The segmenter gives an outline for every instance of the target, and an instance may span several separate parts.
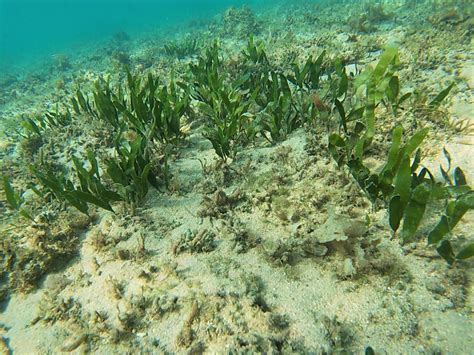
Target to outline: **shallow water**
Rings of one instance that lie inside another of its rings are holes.
[[[246,5],[257,8],[267,1],[225,0],[221,1],[205,0],[141,0],[135,1],[117,0],[0,0],[0,66],[16,66],[23,63],[34,62],[43,57],[47,57],[59,53],[68,53],[73,54],[79,47],[105,39],[118,32],[124,31],[134,36],[150,31],[156,31],[161,28],[176,26],[191,21],[208,20],[230,6],[239,6]]]
[[[474,347],[474,258],[474,214],[468,209],[457,225],[443,229],[442,239],[427,245],[431,234],[454,211],[445,207],[472,205],[474,170],[474,21],[474,4],[463,0],[332,1],[326,0],[180,1],[0,0],[0,354],[36,354],[66,352],[111,354],[130,353],[302,353],[469,354]]]

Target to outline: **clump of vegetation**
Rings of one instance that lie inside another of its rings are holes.
[[[15,210],[13,211],[18,211],[19,215],[30,220],[34,221],[30,213],[25,207],[24,200],[21,194],[14,190],[11,183],[11,179],[5,175],[1,178],[3,178],[3,187],[4,193],[10,209]]]
[[[369,2],[364,5],[361,13],[352,14],[348,19],[347,22],[349,26],[352,30],[357,32],[366,33],[371,32],[376,30],[376,25],[382,22],[389,20],[393,15],[386,12],[384,6],[381,4],[374,4],[373,2]]]
[[[80,181],[80,185],[76,186],[71,177],[68,177],[67,170],[63,167],[59,170],[52,167],[40,166],[31,166],[32,172],[42,187],[34,188],[36,193],[46,200],[52,196],[62,203],[67,203],[74,207],[81,212],[85,214],[89,213],[88,205],[92,204],[110,211],[113,211],[109,201],[114,200],[121,200],[113,192],[105,188],[101,181],[99,174],[98,165],[92,153],[88,153],[91,164],[91,168],[88,172],[84,169],[78,159],[74,158],[75,167]]]
[[[44,114],[44,117],[39,117],[38,119],[42,127],[48,127],[52,128],[67,127],[72,121],[71,111],[67,108],[62,113],[59,109],[59,104],[56,104],[54,111],[49,111]]]
[[[73,169],[38,162],[31,169],[36,179],[33,185],[34,191],[47,200],[55,199],[88,214],[90,204],[112,212],[114,203],[125,202],[135,211],[146,197],[150,186],[157,188],[170,177],[168,164],[169,152],[180,144],[183,138],[183,120],[191,115],[191,100],[195,100],[195,106],[206,119],[204,133],[223,163],[235,157],[239,147],[263,137],[270,145],[280,141],[296,129],[305,125],[325,127],[329,133],[328,150],[339,166],[346,168],[376,208],[383,206],[388,208],[390,228],[406,242],[414,239],[429,205],[436,201],[447,206],[440,221],[430,234],[429,241],[449,263],[473,256],[473,245],[464,246],[455,255],[448,235],[467,211],[473,208],[472,192],[460,167],[454,170],[454,181],[449,178],[447,169],[444,182],[436,181],[430,171],[421,165],[422,153],[419,147],[429,131],[425,128],[404,139],[404,128],[398,126],[393,129],[392,144],[388,151],[386,162],[378,169],[369,168],[363,160],[371,151],[377,128],[375,110],[384,106],[388,112],[396,117],[412,96],[412,92],[402,93],[396,71],[399,64],[397,47],[387,48],[374,68],[370,66],[351,81],[341,59],[336,59],[332,65],[323,64],[325,53],[321,53],[315,61],[310,56],[302,66],[295,63],[289,75],[269,62],[263,42],[255,42],[252,35],[242,53],[244,59],[235,70],[229,71],[220,55],[218,41],[214,42],[197,61],[189,66],[189,74],[178,81],[172,75],[168,83],[162,83],[150,73],[145,80],[127,70],[126,81],[113,87],[108,81],[98,80],[91,95],[84,95],[80,89],[71,101],[73,112],[86,114],[109,125],[112,139],[114,153],[101,161],[88,150],[86,164],[78,157],[73,158]],[[28,136],[43,137],[46,129],[62,129],[72,123],[71,111],[60,112],[58,108],[36,119],[26,118],[23,124]],[[4,183],[11,207],[26,216],[22,200],[17,198],[8,179]],[[427,110],[436,110],[452,89],[452,84],[427,103]],[[226,202],[225,194],[218,194],[217,207]],[[328,79],[321,83],[320,77],[324,69]],[[126,136],[125,132],[133,132],[132,136]]]
[[[131,61],[131,60],[130,56],[128,52],[124,50],[114,50],[112,54],[112,60],[116,63],[121,66],[126,66],[130,65]]]
[[[198,64],[191,65],[194,81],[192,96],[199,101],[199,108],[209,119],[205,136],[210,140],[216,152],[223,160],[236,155],[236,147],[240,144],[252,141],[259,135],[265,138],[269,143],[273,144],[284,139],[289,134],[305,123],[314,119],[316,115],[309,92],[318,87],[323,53],[315,62],[310,58],[302,69],[295,65],[295,74],[288,76],[277,70],[272,68],[265,52],[263,43],[255,43],[252,35],[243,53],[245,60],[238,69],[238,77],[232,77],[222,70],[222,64],[219,55],[219,46],[216,41],[199,60]],[[291,84],[297,85],[295,89],[290,88]]]
[[[365,4],[364,5],[364,11],[366,15],[368,21],[372,23],[378,23],[389,20],[392,15],[389,13],[387,13],[383,5],[384,4],[370,2]]]
[[[107,186],[100,172],[98,162],[91,150],[87,152],[88,170],[84,168],[83,164],[79,158],[73,156],[74,168],[79,184],[75,184],[73,179],[64,167],[57,169],[43,165],[36,165],[31,168],[34,175],[38,180],[43,189],[34,188],[35,192],[46,199],[53,195],[58,201],[69,204],[84,214],[89,214],[89,205],[94,205],[103,209],[114,212],[111,203],[123,201],[129,204],[134,212],[139,203],[144,199],[148,192],[150,183],[153,187],[160,188],[156,176],[149,175],[153,165],[151,161],[143,139],[139,137],[129,144],[125,142],[119,136],[117,140],[115,150],[116,156],[109,159],[105,176],[113,182],[115,186]]]
[[[260,30],[260,25],[253,11],[247,6],[242,6],[241,8],[231,7],[225,12],[221,21],[222,29],[222,34],[225,36],[234,36],[240,38],[248,38],[252,34],[258,34]]]
[[[42,118],[34,117],[32,118],[24,115],[20,124],[23,128],[23,131],[16,131],[22,138],[20,145],[20,153],[28,160],[32,159],[39,150],[44,143],[43,134],[46,127],[42,124],[45,122],[40,119]]]
[[[72,68],[72,63],[71,65],[70,57],[66,54],[57,54],[53,56],[54,63],[54,67],[59,71],[64,71],[68,70]]]
[[[451,243],[448,238],[451,232],[460,221],[464,214],[470,210],[474,209],[474,191],[467,183],[465,175],[461,168],[457,167],[453,170],[452,179],[449,175],[451,168],[451,158],[449,153],[444,149],[443,151],[448,163],[448,170],[444,170],[440,165],[440,169],[444,178],[446,185],[442,188],[433,191],[436,197],[440,197],[445,199],[445,211],[437,225],[431,230],[428,236],[428,244],[437,246],[437,252],[451,264],[457,260],[462,260],[474,256],[474,242],[463,247],[459,252],[455,254]]]
[[[393,130],[392,145],[387,156],[387,161],[378,171],[371,171],[362,161],[372,142],[376,130],[374,110],[384,99],[391,103],[387,108],[392,108],[394,114],[402,98],[398,99],[398,78],[394,75],[398,60],[396,48],[387,48],[374,70],[369,68],[355,80],[355,87],[365,85],[366,93],[365,105],[361,107],[362,112],[354,119],[347,116],[341,103],[335,98],[341,120],[340,125],[343,129],[344,134],[332,133],[329,138],[329,150],[339,166],[346,165],[354,178],[373,204],[382,201],[389,204],[390,225],[393,231],[397,232],[403,220],[400,236],[403,242],[412,240],[421,223],[428,204],[434,200],[446,200],[445,204],[451,206],[438,226],[430,234],[431,244],[440,243],[437,250],[448,262],[453,263],[455,259],[449,240],[441,241],[452,229],[467,210],[474,208],[471,188],[467,186],[462,169],[456,168],[456,188],[454,188],[447,177],[448,186],[435,180],[433,174],[426,168],[420,168],[422,153],[418,148],[428,133],[428,128],[419,130],[403,144],[403,129],[400,125]],[[438,94],[429,104],[432,108],[438,106],[451,90],[451,86]],[[474,245],[466,245],[457,255],[458,260],[466,258],[474,255]],[[453,199],[460,202],[448,202]]]
[[[178,143],[183,135],[181,129],[181,119],[189,111],[189,94],[178,86],[173,79],[168,85],[160,86],[157,78],[150,74],[143,86],[138,76],[127,71],[127,85],[125,91],[121,85],[113,90],[109,82],[98,81],[93,92],[93,101],[79,89],[71,100],[74,113],[85,113],[108,124],[114,137],[114,155],[107,160],[106,168],[100,169],[100,164],[91,151],[87,151],[87,159],[90,169],[86,170],[78,157],[73,157],[74,169],[79,185],[65,167],[52,167],[42,163],[33,165],[32,172],[46,191],[35,190],[43,197],[54,196],[58,201],[69,204],[85,214],[89,213],[89,205],[93,205],[113,212],[112,203],[123,201],[130,205],[133,212],[149,191],[149,184],[156,188],[160,187],[162,178],[166,184],[170,178],[167,166],[169,151],[166,147],[172,143]],[[49,127],[63,126],[70,122],[71,116],[69,110],[64,114],[56,112],[46,114],[45,118],[37,121],[30,119],[24,120],[24,127],[29,134],[41,137],[43,130]],[[159,145],[163,145],[164,154],[161,159],[152,158],[152,153],[160,150]],[[133,131],[137,136],[130,141],[124,139],[124,131]],[[103,181],[104,177],[113,184]]]
[[[449,6],[449,4],[445,4],[438,12],[428,18],[428,19],[433,26],[440,27],[456,27],[461,25],[467,22],[468,26],[469,26],[468,20],[472,18],[473,12],[472,8],[468,6],[466,8],[465,4],[459,4],[459,6]]]
[[[149,190],[149,183],[156,188],[160,188],[156,177],[151,174],[152,164],[150,156],[146,149],[146,143],[141,137],[137,137],[136,139],[128,144],[123,141],[118,141],[115,149],[116,157],[111,158],[108,163],[107,170],[108,175],[116,185],[118,197],[118,201],[123,200],[130,204],[134,210],[146,196]]]
[[[219,57],[219,50],[218,43],[214,41],[214,44],[206,50],[205,55],[200,57],[197,64],[192,64],[190,68],[193,75],[194,85],[191,94],[193,98],[199,101],[199,109],[208,117],[208,121],[205,135],[211,142],[216,153],[224,160],[230,157],[234,157],[236,153],[235,146],[242,131],[242,125],[249,106],[245,101],[239,89],[238,82],[230,86],[224,84],[227,78],[223,71],[222,63]]]
[[[163,48],[166,55],[176,57],[180,59],[194,55],[198,53],[200,48],[201,44],[194,36],[189,35],[182,38],[166,43]]]
[[[23,132],[17,131],[20,136],[28,140],[35,138],[38,138],[41,142],[43,139],[43,135],[46,130],[49,129],[59,128],[68,126],[72,121],[71,113],[67,107],[65,111],[60,112],[59,108],[59,104],[56,104],[54,111],[48,111],[41,115],[35,115],[31,117],[23,116],[20,124],[23,128]]]
[[[124,132],[128,129],[133,130],[150,144],[154,142],[166,143],[177,142],[183,137],[182,128],[182,120],[184,116],[190,113],[190,95],[186,87],[172,78],[168,85],[160,85],[159,80],[150,73],[143,84],[139,76],[127,71],[126,89],[120,85],[114,89],[110,88],[110,83],[98,81],[94,93],[94,102],[93,106],[80,90],[77,91],[76,98],[72,98],[72,104],[76,113],[86,112],[94,117],[110,124],[116,132],[120,131]]]
[[[217,94],[213,94],[209,102],[201,104],[201,110],[207,113],[210,119],[209,124],[206,130],[205,137],[210,140],[216,153],[224,160],[230,157],[234,159],[236,152],[235,147],[242,129],[242,123],[245,117],[249,104],[247,103],[242,103],[242,97],[239,91],[235,88],[227,89],[223,89]]]

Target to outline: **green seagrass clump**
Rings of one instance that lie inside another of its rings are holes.
[[[17,192],[13,187],[11,183],[11,179],[4,174],[2,178],[3,182],[3,188],[7,203],[10,209],[14,211],[17,211],[19,215],[34,222],[34,219],[26,208],[25,206],[25,202],[23,198],[21,193]]]
[[[224,162],[235,158],[240,147],[250,144],[277,144],[301,126],[328,133],[327,150],[339,167],[349,173],[375,208],[387,208],[390,228],[405,244],[426,231],[429,245],[436,246],[438,253],[450,263],[474,256],[473,244],[459,246],[450,239],[451,233],[468,211],[474,208],[472,191],[461,168],[457,166],[451,174],[451,158],[445,150],[448,168],[442,169],[443,181],[438,181],[422,163],[422,145],[429,133],[428,127],[410,131],[404,129],[400,121],[400,113],[412,113],[415,118],[419,112],[436,112],[454,87],[450,85],[429,100],[419,100],[415,92],[402,91],[397,71],[399,64],[398,48],[388,46],[375,66],[369,66],[357,75],[348,74],[341,58],[328,63],[325,51],[315,59],[308,57],[303,64],[294,63],[284,68],[272,64],[262,41],[255,41],[252,34],[241,54],[241,61],[230,68],[221,54],[219,42],[215,41],[190,65],[187,73],[177,80],[173,74],[166,82],[151,73],[144,77],[126,70],[126,79],[115,86],[109,81],[99,80],[90,94],[78,90],[71,100],[72,112],[103,122],[110,128],[109,155],[98,160],[91,151],[87,151],[87,158],[73,157],[73,167],[52,167],[40,162],[30,168],[36,179],[32,184],[34,191],[47,200],[55,199],[88,215],[90,205],[112,211],[115,203],[125,203],[135,211],[145,200],[151,186],[157,189],[170,178],[168,160],[171,151],[178,148],[185,138],[183,127],[197,113],[203,118],[204,126],[201,132],[210,142],[217,156]],[[61,129],[73,123],[70,109],[62,112],[57,109],[38,118],[23,119],[24,137],[44,139],[46,129]],[[391,145],[386,147],[386,157],[378,168],[370,167],[365,160],[374,150],[379,120],[379,112],[384,112],[398,121],[391,131]],[[4,178],[4,189],[11,208],[25,215],[24,202],[13,189],[8,178]],[[437,212],[442,216],[436,225],[427,227],[430,215]],[[181,51],[170,45],[169,51]]]
[[[169,146],[179,143],[183,138],[183,118],[190,113],[190,96],[186,85],[171,78],[168,84],[161,84],[158,78],[150,73],[145,81],[127,70],[127,79],[125,85],[112,86],[109,81],[98,80],[91,95],[85,95],[81,90],[77,90],[76,95],[71,100],[73,111],[77,114],[86,114],[95,119],[105,122],[109,127],[114,143],[114,153],[106,161],[98,162],[93,152],[88,150],[86,163],[90,168],[86,169],[82,160],[78,157],[73,157],[75,179],[69,168],[61,167],[54,169],[42,163],[34,165],[31,169],[42,189],[34,189],[43,197],[52,196],[61,202],[71,205],[83,213],[88,214],[91,205],[113,212],[112,203],[125,202],[135,211],[148,193],[150,185],[159,189],[163,179],[166,184],[170,178],[167,160],[169,155]],[[38,124],[31,119],[24,120],[24,128],[32,135],[41,136],[45,128],[61,126],[65,122],[64,118],[70,119],[70,112],[63,114],[57,112],[48,114]],[[136,137],[131,141],[123,138],[126,131],[134,132]],[[153,158],[152,154],[160,152],[160,145],[165,153],[162,159]]]
[[[251,34],[257,34],[260,32],[261,26],[255,14],[250,7],[246,6],[239,7],[231,7],[226,10],[220,22],[220,31],[223,36],[230,36],[244,39],[248,38]]]
[[[318,88],[324,52],[315,62],[310,58],[302,69],[294,65],[294,75],[286,75],[278,69],[273,68],[268,59],[262,42],[256,43],[252,35],[243,53],[244,59],[237,69],[237,75],[232,76],[227,72],[220,56],[218,41],[214,42],[199,59],[197,64],[191,64],[190,68],[193,82],[191,95],[198,103],[199,109],[208,119],[205,137],[210,140],[217,154],[224,160],[230,157],[235,157],[236,149],[239,145],[254,141],[257,136],[261,136],[272,144],[283,140],[294,130],[315,119],[316,114],[309,91]]]
[[[145,139],[151,142],[155,140],[163,143],[178,142],[182,137],[181,131],[183,118],[190,113],[190,98],[187,85],[172,78],[168,84],[161,84],[159,79],[150,73],[143,83],[140,76],[132,73],[127,68],[126,75],[127,79],[124,87],[120,85],[112,89],[109,82],[100,81],[96,82],[95,89],[93,93],[93,103],[78,89],[76,97],[71,99],[74,110],[78,114],[82,112],[107,123],[117,132],[121,130],[132,129]]]
[[[171,57],[175,57],[180,59],[188,57],[194,55],[198,53],[201,46],[201,44],[194,36],[188,35],[183,38],[168,42],[164,45],[163,49],[166,55]]]
[[[104,185],[101,178],[98,165],[93,153],[88,151],[88,160],[91,167],[87,171],[77,157],[73,157],[73,160],[79,183],[75,183],[67,170],[63,167],[56,168],[37,165],[31,167],[31,171],[38,181],[39,185],[33,187],[33,191],[46,200],[52,197],[61,202],[72,206],[84,214],[89,214],[89,204],[114,212],[111,205],[111,201],[120,201],[121,197]]]
[[[408,138],[403,138],[403,129],[400,125],[393,129],[391,144],[386,161],[379,169],[371,170],[364,164],[364,157],[370,149],[376,129],[375,108],[382,103],[396,115],[401,104],[409,98],[410,94],[400,95],[398,79],[395,73],[398,61],[396,48],[388,48],[383,54],[375,69],[369,68],[354,80],[355,88],[365,86],[366,98],[347,114],[342,101],[334,97],[334,105],[337,109],[340,119],[339,127],[343,133],[331,133],[328,139],[329,152],[340,167],[345,166],[373,204],[381,203],[388,206],[390,228],[398,234],[404,243],[413,240],[423,222],[428,205],[438,205],[439,201],[447,207],[440,222],[428,235],[428,244],[437,246],[438,253],[450,263],[473,256],[474,252],[474,244],[469,244],[462,247],[458,254],[454,254],[451,243],[447,238],[452,230],[467,211],[474,208],[473,191],[467,184],[462,168],[456,168],[454,172],[454,182],[448,177],[448,173],[442,170],[445,181],[437,181],[429,170],[422,166],[422,152],[420,146],[428,133],[428,128],[421,129]],[[428,105],[431,110],[438,107],[454,85],[450,86],[439,93]],[[448,172],[451,164],[450,155],[445,151],[449,164]],[[337,96],[345,92],[339,90]]]

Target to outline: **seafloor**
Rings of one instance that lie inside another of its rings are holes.
[[[47,203],[29,190],[34,179],[28,166],[47,160],[71,167],[71,155],[84,156],[87,148],[101,161],[112,155],[113,145],[107,124],[86,113],[72,113],[72,122],[45,130],[40,141],[21,131],[20,120],[54,110],[56,103],[68,105],[78,86],[87,94],[100,76],[114,84],[124,79],[124,65],[140,76],[151,72],[164,80],[187,75],[189,64],[197,61],[201,48],[178,53],[164,50],[164,43],[191,43],[188,38],[197,38],[200,48],[218,36],[224,63],[231,69],[244,59],[242,53],[250,34],[263,41],[270,63],[283,68],[326,50],[328,60],[341,57],[349,73],[378,60],[386,44],[398,45],[400,63],[398,73],[403,91],[414,90],[429,99],[454,82],[454,88],[436,110],[411,110],[418,97],[406,102],[398,117],[381,108],[376,111],[379,130],[366,164],[376,167],[384,161],[393,127],[400,123],[408,133],[425,126],[430,130],[423,144],[423,163],[439,178],[438,164],[447,165],[441,151],[445,147],[452,157],[452,166],[461,166],[469,182],[474,180],[473,117],[474,96],[473,9],[469,2],[390,2],[376,9],[354,4],[318,6],[300,2],[255,13],[246,8],[231,9],[217,18],[131,38],[125,33],[74,54],[58,54],[37,69],[2,75],[0,86],[1,173],[9,176],[16,191],[21,191],[35,223],[9,209],[5,196],[0,202],[2,217],[0,249],[1,275],[0,354],[64,353],[92,353],[363,353],[369,347],[379,354],[469,354],[474,350],[474,299],[472,259],[448,265],[426,241],[427,227],[422,226],[416,238],[404,244],[391,232],[386,208],[373,206],[346,169],[338,167],[327,150],[327,128],[301,127],[276,143],[261,138],[239,148],[235,158],[222,162],[203,133],[205,122],[197,104],[183,120],[184,140],[171,152],[169,185],[159,191],[151,187],[147,196],[133,211],[126,203],[113,203],[115,213],[98,209],[88,216],[48,196]],[[468,212],[450,236],[454,246],[474,241],[474,215]],[[423,223],[428,226],[440,217],[436,214]]]

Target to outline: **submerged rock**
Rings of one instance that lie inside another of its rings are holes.
[[[344,216],[336,215],[335,213],[331,213],[325,223],[316,229],[315,233],[317,237],[318,242],[323,243],[327,243],[335,241],[345,241],[349,238],[354,238],[362,236],[367,232],[367,227],[365,223],[361,221]]]

